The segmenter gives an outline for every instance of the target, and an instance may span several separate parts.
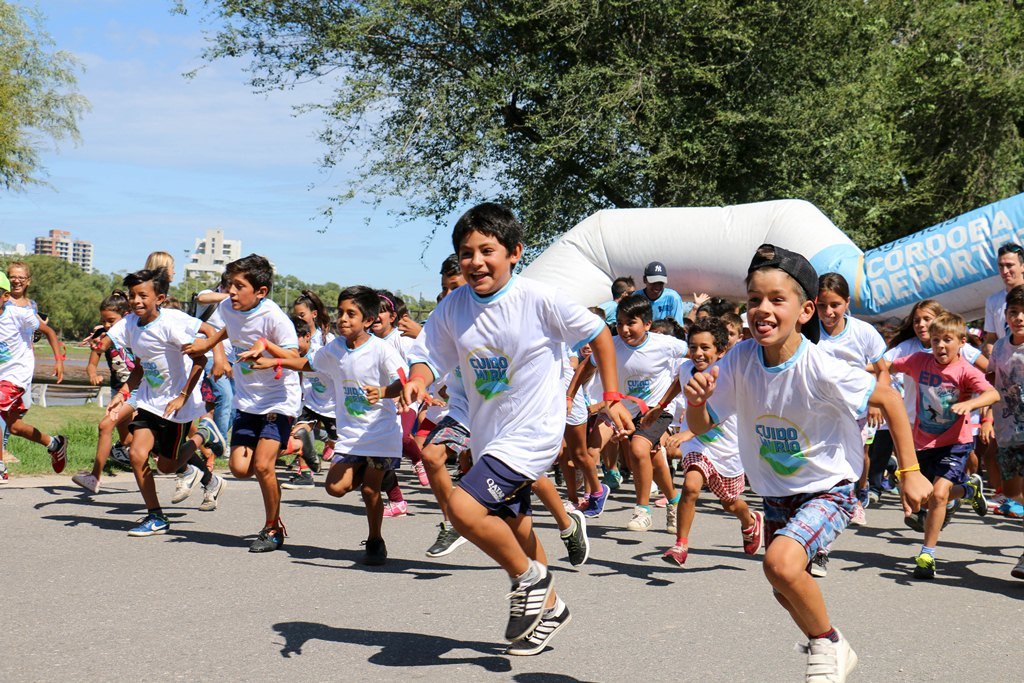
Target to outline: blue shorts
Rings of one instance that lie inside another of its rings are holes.
[[[495,457],[484,454],[461,478],[458,485],[492,514],[502,518],[513,518],[523,515],[532,515],[531,497],[533,480],[517,473]]]
[[[241,446],[254,449],[260,439],[267,439],[277,441],[282,448],[287,447],[288,441],[295,418],[277,413],[269,413],[265,415],[259,415],[236,410],[233,422],[230,443],[231,447]]]
[[[765,520],[765,542],[766,548],[777,534],[793,538],[805,548],[809,562],[819,551],[824,551],[847,526],[855,506],[854,483],[843,482],[824,492],[799,494],[785,497],[763,497]]]
[[[937,478],[947,479],[955,485],[965,483],[968,477],[965,472],[966,461],[973,448],[973,443],[965,443],[920,450],[917,453],[922,475],[932,482]]]

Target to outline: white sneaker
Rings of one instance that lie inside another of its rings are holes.
[[[204,497],[203,501],[198,508],[199,511],[213,511],[217,509],[219,498],[226,487],[226,482],[224,478],[213,474],[214,478],[211,480],[209,488],[204,487]]]
[[[679,505],[678,502],[675,504],[668,504],[666,507],[666,531],[673,534],[677,533],[677,518]]]
[[[571,501],[567,500],[562,501],[563,508],[567,514],[569,514],[578,510],[577,506],[572,503]]]
[[[630,531],[646,531],[650,529],[653,523],[652,517],[650,512],[642,506],[635,506],[633,516],[626,526],[626,529]]]
[[[192,465],[188,465],[188,470],[184,473],[176,477],[175,492],[172,498],[172,503],[177,504],[189,498],[201,480],[201,471],[196,467]]]
[[[863,505],[858,501],[855,505],[850,521],[850,525],[861,526],[866,524],[866,514]]]
[[[99,480],[87,471],[82,471],[72,476],[72,481],[84,489],[92,493],[98,493],[99,487]]]
[[[1024,554],[1022,554],[1015,567],[1011,571],[1011,575],[1016,578],[1024,580]]]
[[[805,673],[805,683],[845,683],[847,677],[855,668],[858,662],[857,656],[845,638],[837,631],[840,639],[838,643],[833,643],[830,639],[824,638],[810,640],[807,645],[797,644],[796,650],[807,654],[807,665]]]

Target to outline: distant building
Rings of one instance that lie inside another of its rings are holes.
[[[16,244],[12,244],[0,242],[0,256],[20,256],[27,255],[26,245],[21,243]]]
[[[227,263],[241,258],[241,240],[225,240],[222,229],[211,229],[206,231],[205,238],[196,238],[194,247],[190,255],[190,262],[184,266],[184,278],[219,279]]]
[[[34,244],[34,254],[53,256],[77,265],[86,272],[91,272],[93,265],[93,248],[91,242],[80,240],[71,240],[71,232],[60,230],[50,230],[48,236],[36,237]]]

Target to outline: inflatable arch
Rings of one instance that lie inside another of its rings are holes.
[[[859,316],[874,320],[905,316],[916,301],[932,297],[969,320],[983,318],[985,298],[1003,287],[996,268],[996,251],[1007,242],[1024,243],[1024,193],[988,205],[864,253],[815,206],[803,200],[781,200],[722,207],[600,210],[567,232],[525,268],[522,275],[560,288],[581,304],[591,306],[610,299],[610,285],[615,277],[632,275],[641,287],[643,268],[651,261],[663,261],[668,271],[669,285],[687,299],[691,292],[708,292],[739,301],[745,300],[744,277],[753,252],[762,242],[775,244],[805,254],[819,273],[832,271],[842,273],[851,285],[851,307]]]

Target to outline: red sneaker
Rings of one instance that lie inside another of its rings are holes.
[[[752,514],[754,521],[753,526],[749,529],[741,531],[743,539],[743,546],[744,552],[748,555],[755,555],[762,544],[763,540],[763,513],[755,510]]]
[[[66,455],[68,442],[66,437],[60,435],[56,435],[51,438],[58,443],[55,450],[50,451],[51,463],[54,472],[60,473],[64,470],[67,463]]]
[[[688,546],[682,543],[678,543],[666,551],[662,556],[663,561],[669,564],[676,564],[679,566],[683,566],[688,556]]]

